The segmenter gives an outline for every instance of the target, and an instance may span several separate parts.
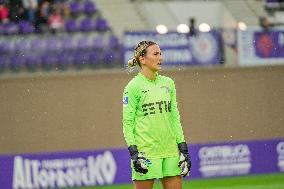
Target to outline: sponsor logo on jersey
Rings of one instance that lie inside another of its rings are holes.
[[[167,86],[161,86],[160,88],[165,90],[165,93],[169,93],[170,92],[170,88]]]
[[[144,116],[146,116],[150,114],[162,113],[167,112],[171,112],[171,101],[157,101],[159,102],[155,102],[147,103],[142,105],[142,111],[144,112]]]

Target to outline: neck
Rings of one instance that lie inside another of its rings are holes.
[[[156,78],[156,71],[153,71],[149,69],[145,68],[141,70],[141,73],[149,79],[151,80],[155,80]]]

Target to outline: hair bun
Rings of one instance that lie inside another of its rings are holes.
[[[128,67],[133,67],[137,65],[137,60],[135,58],[131,58],[133,59],[128,60]]]

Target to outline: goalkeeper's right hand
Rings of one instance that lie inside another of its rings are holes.
[[[148,171],[147,167],[145,163],[146,159],[142,154],[138,152],[137,147],[136,145],[132,145],[128,147],[129,152],[133,163],[134,169],[135,171],[139,173],[146,174]]]
[[[179,150],[181,154],[179,164],[178,166],[182,168],[182,172],[181,174],[183,177],[188,176],[191,168],[191,161],[186,142],[181,142],[183,143],[179,143],[178,146]]]

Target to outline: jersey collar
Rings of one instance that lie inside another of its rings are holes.
[[[160,76],[158,72],[156,72],[156,76],[155,80],[152,80],[148,78],[140,72],[138,74],[139,77],[143,79],[143,80],[148,82],[155,83],[159,80]]]

